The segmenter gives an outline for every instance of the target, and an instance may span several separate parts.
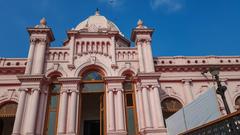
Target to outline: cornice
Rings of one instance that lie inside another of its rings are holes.
[[[58,81],[62,83],[79,83],[80,82],[82,78],[78,77],[62,77],[58,78]]]
[[[150,73],[138,73],[136,77],[140,79],[159,79],[161,75],[161,73],[159,72],[154,72]]]
[[[17,75],[17,78],[22,82],[30,82],[35,81],[33,82],[43,81],[47,81],[48,79],[42,74],[40,75]]]
[[[234,64],[230,65],[176,65],[168,66],[170,65],[166,66],[155,66],[155,70],[158,72],[201,72],[209,69],[209,67],[216,66],[220,67],[220,71],[240,71],[240,64]]]
[[[27,30],[30,35],[34,33],[38,33],[39,34],[43,33],[47,33],[48,37],[49,37],[50,41],[54,41],[55,39],[51,28],[33,28],[29,27],[31,28],[27,28]]]
[[[125,77],[121,76],[106,76],[108,77],[104,77],[104,80],[107,82],[123,82],[125,79]]]
[[[18,75],[24,74],[25,70],[25,67],[0,67],[0,75],[15,75],[20,74]]]
[[[153,28],[134,28],[133,30],[132,28],[131,36],[131,40],[134,41],[135,41],[136,37],[136,35],[140,33],[141,34],[151,33],[150,34],[151,37],[153,35],[151,34],[155,31],[154,30]]]

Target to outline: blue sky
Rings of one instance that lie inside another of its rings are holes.
[[[53,29],[56,41],[52,43],[52,46],[61,46],[62,42],[66,39],[66,31],[74,27],[89,16],[94,14],[96,8],[100,8],[100,13],[116,24],[125,36],[129,39],[132,28],[134,28],[139,18],[143,20],[145,25],[155,29],[152,43],[154,56],[178,56],[223,55],[240,55],[240,0],[60,0],[0,0],[0,16],[1,20],[0,27],[0,57],[27,57],[29,44],[29,38],[26,29],[28,27],[35,26],[43,16],[46,18],[49,26]]]

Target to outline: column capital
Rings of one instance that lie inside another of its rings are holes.
[[[182,83],[186,84],[190,84],[192,81],[192,79],[182,79]]]
[[[123,89],[121,88],[110,88],[110,90],[109,88],[107,92],[111,92],[109,91],[115,92],[119,92],[117,91],[123,92]]]
[[[31,91],[34,92],[35,91],[40,92],[42,90],[39,88],[32,88]]]
[[[147,89],[151,87],[148,85],[141,85],[141,88],[147,88]]]
[[[76,89],[70,89],[70,93],[75,93],[73,92],[78,93],[80,92]]]
[[[28,92],[30,90],[27,88],[20,88],[17,90],[21,92],[22,91]]]
[[[160,85],[159,84],[156,84],[152,85],[152,88],[160,88]]]

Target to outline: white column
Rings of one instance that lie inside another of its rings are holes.
[[[28,120],[30,121],[27,121],[28,125],[27,130],[27,134],[34,134],[35,132],[36,121],[38,108],[39,95],[40,89],[38,88],[34,88],[33,90],[32,88],[33,94],[31,96],[31,103],[32,101],[30,109],[31,110],[29,116],[26,116],[30,118]]]
[[[115,113],[114,108],[114,101],[113,94],[113,90],[112,89],[108,91],[108,94],[109,98],[108,96],[109,100],[109,104],[108,102],[109,106],[109,113],[108,111],[109,115],[109,129],[110,131],[114,131],[115,129],[115,120],[114,116],[115,118],[114,113]]]
[[[20,93],[20,94],[17,110],[14,124],[13,133],[11,134],[15,135],[19,135],[21,131],[22,120],[23,116],[24,108],[25,104],[26,94],[27,89],[19,89]]]
[[[149,40],[147,40],[146,43],[146,49],[145,47],[146,51],[146,54],[147,52],[145,59],[146,57],[147,64],[146,65],[148,68],[148,72],[154,72],[155,71],[154,66],[153,57],[152,53],[151,44],[150,45],[151,41]]]
[[[112,36],[111,39],[111,46],[110,43],[108,47],[109,49],[109,55],[112,56],[112,60],[114,65],[116,64],[116,50],[115,49],[116,45],[115,47],[116,41],[115,40],[115,36]],[[111,53],[111,54],[110,55],[110,53]]]
[[[145,70],[145,72],[149,73],[147,72],[151,71],[149,69],[149,62],[147,52],[147,46],[146,41],[143,41],[142,46],[143,54],[143,58]]]
[[[105,44],[103,45],[104,49],[103,51],[105,56],[109,55],[108,54],[108,49],[107,44]]]
[[[145,123],[146,128],[152,128],[151,114],[149,104],[148,95],[148,91],[146,86],[144,86],[142,87],[143,97],[143,105],[144,109]]]
[[[71,110],[70,109],[69,128],[68,133],[75,134],[76,120],[77,102],[77,90],[72,90],[70,100],[70,106],[71,104],[70,108]]]
[[[47,91],[46,86],[44,87],[45,89],[40,92],[40,96],[39,107],[39,111],[42,111],[38,113],[37,124],[36,130],[36,134],[40,134],[38,135],[42,134],[43,129],[44,125],[44,116],[46,115],[44,115],[46,111],[45,112],[45,107],[47,100]]]
[[[76,37],[72,36],[71,35],[69,43],[70,47],[70,55],[69,53],[70,57],[69,55],[70,61],[70,65],[74,65],[74,54],[75,50],[74,52],[75,48],[75,38]]]
[[[191,85],[190,87],[191,80],[183,80],[184,92],[186,104],[190,104],[188,103],[192,102],[193,98],[193,94],[191,90]]]
[[[118,108],[117,112],[118,118],[118,126],[119,124],[118,130],[124,130],[125,129],[124,126],[124,113],[123,109],[124,111],[123,104],[123,97],[122,92],[123,90],[122,89],[118,89],[117,94],[117,102]]]
[[[137,41],[137,46],[138,52],[139,62],[140,72],[144,72],[145,70],[144,64],[143,55],[141,44],[141,42],[139,41]]]
[[[136,113],[139,115],[139,119],[138,119],[140,124],[139,125],[140,129],[144,128],[145,124],[144,123],[145,120],[144,115],[143,105],[142,96],[142,91],[140,86],[136,92],[138,93],[136,93],[138,102],[138,107],[140,107],[136,109],[140,110]]]
[[[158,117],[157,113],[156,109],[157,109],[155,101],[155,95],[153,94],[155,94],[151,86],[149,89],[150,98],[150,102],[151,114],[152,118],[151,116],[152,120],[154,129],[155,128],[159,127],[158,126],[158,118],[157,115]]]
[[[82,45],[83,53],[86,54],[87,52],[87,45],[85,44]]]
[[[68,99],[67,90],[64,90],[61,92],[60,99],[59,113],[58,120],[58,126],[57,130],[58,128],[58,133],[63,134],[61,133],[65,133],[66,129],[66,123],[67,109],[67,105]]]
[[[39,57],[37,61],[34,61],[38,63],[40,64],[36,64],[40,66],[34,68],[36,68],[36,73],[38,74],[42,74],[43,72],[44,63],[45,55],[46,43],[47,42],[43,41],[39,44],[41,45],[38,45],[38,49],[37,52],[38,50],[40,54],[38,54],[40,55],[36,57]]]
[[[32,66],[34,55],[34,47],[35,49],[34,41],[31,41],[28,55],[27,63],[26,67],[25,74],[31,74]]]
[[[154,87],[153,85],[154,98],[156,110],[157,117],[158,119],[157,118],[158,121],[157,126],[160,127],[164,127],[164,121],[162,111],[161,103],[159,91],[159,87],[160,86],[156,85]]]

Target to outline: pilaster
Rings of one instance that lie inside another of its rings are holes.
[[[126,127],[125,115],[124,98],[122,86],[122,82],[124,81],[124,77],[105,77],[105,81],[107,82],[107,92],[106,96],[107,100],[107,134],[109,135],[118,134],[125,135],[127,134]]]
[[[44,105],[40,103],[41,98],[40,94],[44,94],[43,96],[47,96],[45,94],[45,90],[44,89],[47,84],[48,86],[48,80],[43,76],[45,75],[21,75],[17,76],[21,83],[21,89],[25,90],[20,92],[22,93],[21,102],[25,105],[20,105],[19,112],[19,115],[16,115],[16,119],[17,121],[14,125],[15,129],[13,133],[13,134],[17,133],[22,134],[30,134],[28,135],[38,134],[42,131],[41,126],[42,128],[42,121],[37,121],[45,111],[44,112]],[[20,110],[24,110],[22,114],[20,113],[21,111]],[[43,111],[39,114],[38,111]],[[42,108],[43,110],[39,110]],[[20,127],[20,132],[19,130]]]
[[[183,90],[185,98],[185,103],[188,104],[193,101],[193,94],[191,89],[191,85],[192,81],[191,79],[184,79],[183,81],[182,79],[183,86]]]
[[[76,128],[78,120],[77,120],[79,116],[78,117],[77,110],[77,105],[80,97],[79,94],[79,85],[81,81],[81,78],[69,77],[61,77],[63,78],[58,78],[59,82],[63,83],[62,84],[62,88],[60,94],[61,92],[60,99],[60,103],[59,114],[58,119],[59,119],[57,131],[57,134],[63,134],[76,135],[77,133],[77,128]],[[70,109],[68,112],[68,108]]]
[[[27,28],[28,32],[30,36],[30,46],[26,69],[25,74],[35,74],[39,75],[43,73],[44,66],[45,60],[46,54],[45,56],[46,50],[46,49],[50,44],[50,42],[54,41],[54,37],[51,28],[49,28],[46,24],[46,20],[43,18],[40,22],[40,24],[35,26],[36,27]]]
[[[139,82],[138,83],[137,93],[138,110],[138,117],[142,118],[140,120],[139,118],[140,128],[140,133],[145,134],[157,134],[161,133],[161,134],[165,132],[164,124],[160,99],[159,90],[160,86],[158,80],[160,78],[160,74],[158,73],[152,74],[154,73],[139,73],[137,76]]]

